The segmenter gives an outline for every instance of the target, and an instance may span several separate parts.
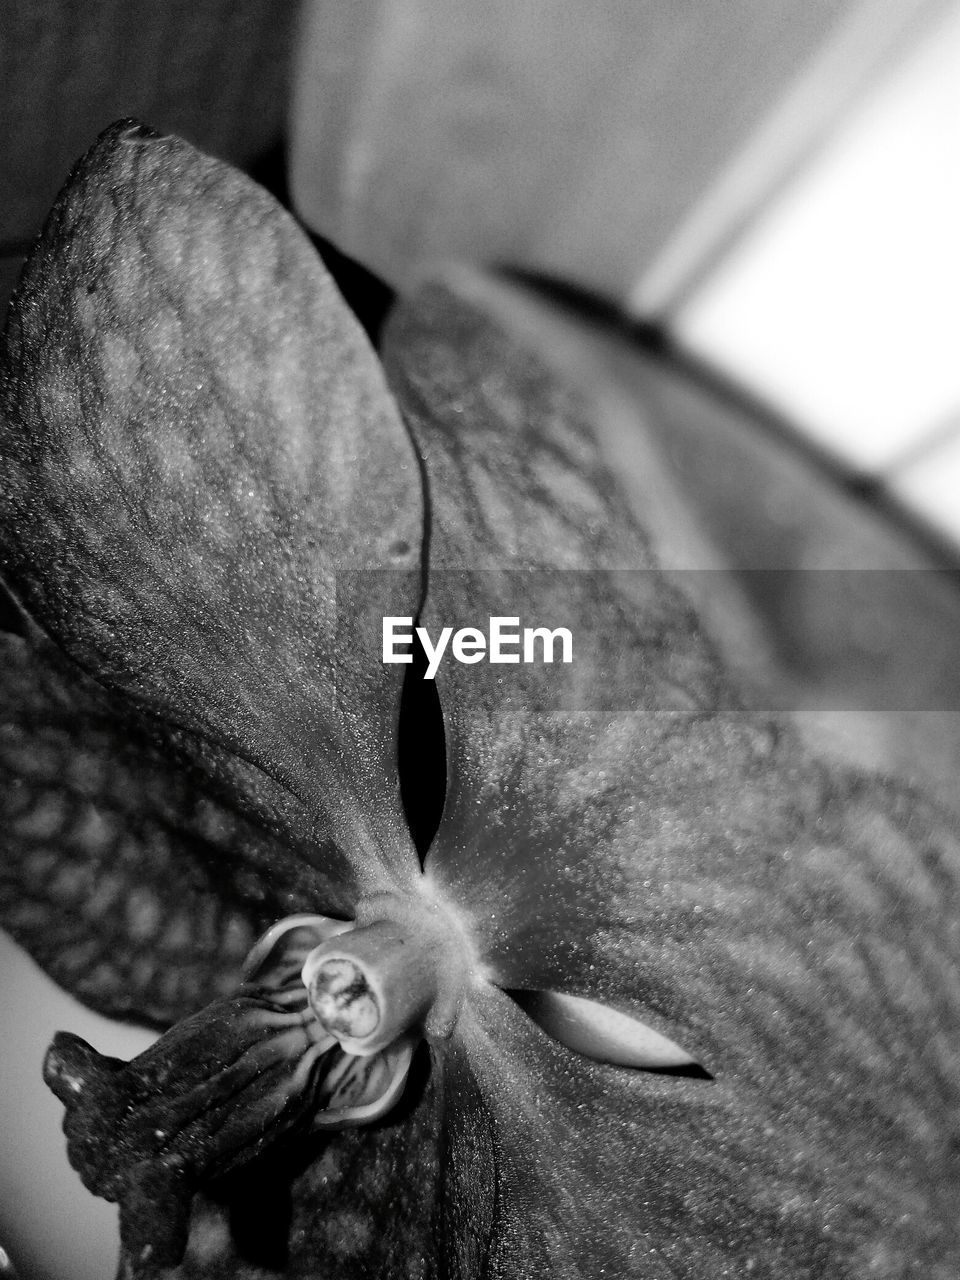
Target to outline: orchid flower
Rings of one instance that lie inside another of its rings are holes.
[[[391,315],[380,365],[307,240],[266,192],[179,140],[124,123],[107,131],[70,176],[25,271],[6,328],[2,390],[0,532],[4,576],[23,612],[25,636],[3,636],[4,923],[62,984],[100,1010],[170,1028],[142,1056],[123,1064],[60,1032],[43,1069],[64,1107],[69,1157],[89,1189],[121,1205],[122,1276],[355,1277],[934,1277],[959,1273],[958,829],[921,795],[894,781],[828,769],[772,718],[745,710],[686,598],[658,571],[585,403],[507,326],[469,278],[427,284]],[[421,859],[404,814],[397,761],[402,684],[420,676],[382,659],[382,619],[414,619],[430,633],[540,608],[582,640],[570,664],[443,663],[435,676],[446,738],[447,788],[438,830]],[[263,1200],[283,1194],[288,1205],[267,1241]]]

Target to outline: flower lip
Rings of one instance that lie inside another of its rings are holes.
[[[345,1051],[362,1057],[374,1054],[412,1030],[437,1043],[451,1035],[476,968],[470,942],[456,915],[438,901],[423,894],[380,893],[358,903],[356,927],[325,939],[306,956],[301,973],[311,1007],[324,1030],[335,1037]]]

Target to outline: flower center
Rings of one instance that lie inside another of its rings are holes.
[[[360,902],[355,926],[324,940],[308,954],[302,968],[302,978],[312,1010],[323,1029],[337,1040],[345,1051],[360,1056],[373,1055],[407,1032],[418,1032],[434,1042],[448,1038],[456,1022],[474,968],[471,950],[465,934],[453,916],[435,901],[410,895],[379,894]]]
[[[321,1025],[331,1034],[357,1039],[366,1038],[374,1032],[381,1022],[380,1004],[363,971],[351,960],[343,958],[328,958],[323,960],[307,985],[311,1004]]]

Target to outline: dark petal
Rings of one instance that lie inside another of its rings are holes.
[[[892,783],[829,770],[808,756],[787,728],[738,710],[723,670],[684,599],[657,572],[607,573],[607,566],[650,566],[644,539],[603,457],[614,423],[602,406],[578,404],[539,354],[479,296],[434,286],[394,317],[387,367],[425,455],[432,515],[427,627],[477,625],[552,598],[566,613],[542,621],[599,642],[568,668],[442,665],[437,678],[448,733],[449,791],[427,873],[460,908],[494,980],[505,988],[550,990],[610,1004],[681,1044],[715,1079],[697,1081],[600,1066],[551,1042],[523,1014],[511,1014],[508,1045],[490,1017],[469,1056],[500,1126],[515,1207],[497,1259],[502,1274],[777,1275],[906,1274],[914,1258],[956,1271],[960,1086],[960,830],[921,795]],[[542,564],[587,570],[550,577],[551,589],[539,595],[542,574],[502,572]],[[544,1203],[529,1263],[522,1263],[525,1233]],[[623,664],[592,659],[612,636]]]
[[[41,652],[19,637],[0,635],[0,820],[5,838],[0,873],[0,922],[62,986],[100,1012],[165,1026],[236,986],[244,956],[268,923],[333,892],[275,837],[203,791],[178,764],[121,717],[122,703],[85,678],[49,646]]]
[[[5,471],[0,520],[4,568],[25,606],[80,665],[166,723],[214,744],[193,752],[204,763],[220,748],[252,764],[297,797],[297,808],[284,819],[303,835],[334,836],[363,884],[382,885],[416,864],[400,815],[395,764],[396,721],[403,668],[381,665],[379,616],[415,610],[422,519],[417,464],[373,353],[304,235],[271,197],[239,174],[178,140],[121,123],[108,130],[76,168],[55,206],[21,280],[6,332],[0,439]],[[229,778],[234,786],[256,790],[257,782],[241,770]]]
[[[166,1164],[146,1160],[133,1168],[127,1178],[126,1197],[120,1216],[121,1248],[155,1268],[166,1268],[177,1263],[183,1256],[187,1244],[192,1193],[187,1169],[183,1163],[174,1160]]]
[[[477,1280],[484,1275],[495,1220],[495,1158],[491,1118],[461,1047],[454,1042],[423,1079],[426,1051],[417,1059],[419,1082],[412,1085],[401,1110],[375,1126],[331,1132],[297,1153],[277,1154],[195,1196],[186,1255],[178,1268],[162,1274],[168,1280],[269,1280],[278,1273],[301,1280],[411,1280]],[[120,1275],[145,1280],[155,1273],[127,1252]]]
[[[121,1240],[132,1255],[156,1265],[176,1265],[186,1246],[190,1205],[195,1191],[258,1159],[272,1147],[310,1129],[317,1094],[331,1061],[342,1056],[318,1027],[303,999],[300,1009],[271,1001],[270,994],[246,987],[238,996],[215,1002],[174,1027],[130,1063],[102,1056],[74,1034],[58,1033],[46,1055],[43,1078],[66,1108],[64,1123],[69,1159],[90,1191],[120,1205]]]

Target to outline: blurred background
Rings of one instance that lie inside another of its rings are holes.
[[[444,262],[481,270],[503,314],[591,397],[666,564],[681,573],[738,665],[818,743],[845,761],[896,770],[958,807],[960,679],[956,657],[960,528],[960,362],[955,353],[960,271],[960,5],[951,0],[386,0],[6,0],[0,9],[0,302],[4,306],[22,261],[71,165],[110,121],[133,115],[248,170],[302,219],[374,340],[391,299]],[[110,1207],[87,1200],[62,1162],[58,1105],[50,1098],[23,1104],[51,1030],[66,1023],[108,1051],[113,1034],[54,988],[5,940],[0,954],[7,1025],[30,1025],[3,1053],[0,1236],[24,1277],[111,1275],[115,1248]],[[53,1155],[41,1156],[41,1113]]]
[[[107,122],[133,114],[290,190],[297,213],[320,235],[393,287],[404,288],[430,261],[452,259],[523,268],[578,287],[661,329],[706,367],[724,374],[858,486],[894,496],[949,544],[960,542],[960,506],[953,497],[960,472],[960,365],[953,352],[959,290],[960,12],[952,0],[730,0],[678,6],[663,0],[486,0],[438,5],[430,0],[310,0],[200,0],[167,4],[6,0],[0,21],[0,286],[4,298],[66,172]]]

